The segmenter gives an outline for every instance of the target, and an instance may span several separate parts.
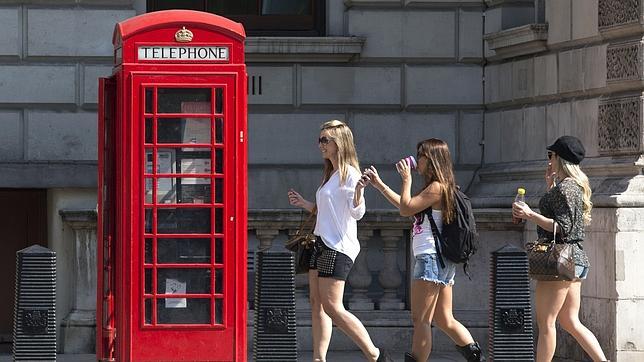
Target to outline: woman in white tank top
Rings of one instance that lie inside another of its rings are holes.
[[[412,229],[413,250],[415,258],[414,275],[411,287],[411,311],[414,328],[411,353],[405,353],[405,362],[425,361],[429,358],[432,347],[432,339],[431,326],[432,322],[454,341],[458,350],[463,354],[468,361],[485,361],[479,344],[473,340],[471,333],[458,321],[454,318],[452,311],[452,289],[456,267],[454,263],[444,258],[444,268],[439,261],[429,218],[429,214],[433,218],[440,233],[444,222],[450,223],[455,216],[455,192],[456,188],[450,153],[446,142],[436,139],[429,139],[417,144],[418,173],[425,178],[425,188],[418,194],[411,197],[411,186],[412,182],[410,166],[406,158],[396,163],[396,168],[402,179],[400,194],[396,193],[381,180],[376,169],[372,166],[364,171],[363,176],[386,197],[389,202],[399,209],[402,216],[414,216],[414,221]]]

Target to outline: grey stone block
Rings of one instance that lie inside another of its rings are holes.
[[[361,55],[362,58],[377,57],[401,57],[403,53],[403,43],[402,39],[403,35],[403,12],[399,10],[368,10],[351,8],[347,13],[348,33],[354,36],[360,36],[368,39],[363,48]],[[373,26],[373,24],[379,24],[379,26]]]
[[[0,114],[0,161],[19,160],[23,158],[23,136],[21,116],[21,112],[13,111],[2,111]]]
[[[567,41],[572,39],[571,27],[570,24],[572,20],[572,5],[571,0],[558,0],[554,1],[546,1],[546,21],[548,24],[548,38],[547,40],[548,44],[553,44]]]
[[[485,163],[488,164],[497,163],[501,161],[501,112],[488,112],[484,114],[485,120],[484,124],[485,128],[484,132],[485,136],[485,150],[484,154],[485,158]]]
[[[328,1],[326,11],[327,9],[327,36],[345,36],[345,7],[342,1]]]
[[[426,11],[414,10],[403,13],[403,57],[421,57],[454,58],[456,55],[455,42],[456,15],[455,11],[447,10],[449,11],[430,10]],[[470,34],[476,36],[481,34]]]
[[[293,66],[248,66],[248,77],[249,81],[248,90],[248,104],[277,104],[292,105],[294,101],[294,73]],[[261,86],[261,95],[260,92],[260,84]],[[255,82],[253,88],[253,81]]]
[[[489,34],[498,32],[503,30],[502,8],[497,7],[495,8],[490,8],[486,9],[485,14],[485,24],[484,26],[485,34]]]
[[[566,51],[558,53],[559,61],[558,77],[559,81],[559,92],[570,92],[582,90],[584,86],[583,60],[584,50],[582,49],[573,49],[575,50]]]
[[[0,37],[0,56],[20,56],[22,44],[21,40],[20,9],[16,7],[2,7],[0,10],[0,24],[2,24],[2,37]]]
[[[574,135],[580,139],[584,145],[586,152],[586,157],[594,157],[599,156],[598,141],[598,118],[599,98],[594,98],[592,99],[587,99],[572,102],[572,124],[571,129],[574,133]]]
[[[93,112],[82,112],[78,113],[64,112],[31,111],[26,114],[27,122],[27,160],[97,160],[97,115]]]
[[[607,70],[607,60],[606,62],[607,54],[607,44],[590,47],[584,49],[583,62],[584,91],[595,88],[602,88],[606,86]]]
[[[411,154],[415,155],[415,147],[418,142],[428,138],[438,138],[447,142],[451,150],[454,161],[459,160],[456,145],[456,113],[356,113],[353,117],[354,138],[362,161],[366,164],[392,164]],[[391,131],[395,128],[395,132]]]
[[[502,113],[501,127],[500,131],[501,135],[501,161],[504,162],[520,161],[522,159],[525,152],[525,143],[523,137],[523,109],[517,109],[515,110],[509,110]]]
[[[249,129],[248,141],[249,157],[249,164],[314,164],[322,162],[317,143],[320,131],[320,127],[324,122],[334,119],[344,120],[344,114],[338,113],[317,114],[313,113],[295,114],[275,114],[249,113],[248,117]],[[357,131],[352,128],[353,133]]]
[[[499,74],[501,66],[497,64],[489,65],[484,67],[485,81],[485,103],[495,103],[500,101],[500,94],[499,82],[500,74]]]
[[[540,56],[534,58],[534,95],[537,96],[556,94],[558,89],[557,74],[557,54],[548,54],[550,55]]]
[[[353,104],[396,105],[400,104],[400,67],[350,67],[318,66],[302,66],[302,104]]]
[[[527,58],[529,59],[514,61],[513,63],[512,80],[513,98],[516,99],[530,97],[534,97],[534,62],[532,58]]]
[[[4,65],[0,74],[0,103],[65,103],[72,104],[76,103],[76,66],[35,66],[21,65],[22,66]]]
[[[512,100],[514,96],[512,92],[512,84],[513,66],[512,62],[505,62],[500,65],[499,72],[499,84],[498,82],[499,90],[499,101],[508,101]]]
[[[459,135],[458,142],[459,146],[458,159],[458,163],[463,164],[473,164],[478,165],[481,161],[482,148],[479,144],[483,136],[483,112],[462,112],[458,129],[459,129]]]
[[[533,107],[524,108],[524,122],[523,137],[525,144],[525,148],[523,158],[525,160],[543,160],[546,156],[546,146],[550,144],[546,144],[546,125],[545,106],[537,106]]]
[[[459,20],[459,59],[481,58],[483,50],[482,49],[483,15],[480,9],[475,10],[460,9]]]
[[[112,74],[112,66],[99,66],[87,65],[83,67],[83,98],[80,103],[84,105],[89,104],[98,104],[98,85],[100,77],[106,77]]]
[[[548,145],[552,144],[558,137],[571,134],[571,104],[566,102],[558,103],[547,105],[546,112],[546,126],[547,132],[546,137],[546,141]]]
[[[409,58],[424,57],[453,58],[455,54],[455,12],[442,10],[417,10],[409,11],[388,9],[382,10],[351,9],[348,13],[348,24],[349,34],[356,36],[362,36],[368,38],[360,58],[394,58],[405,57]],[[380,24],[375,28],[373,24]]]
[[[483,67],[472,65],[470,66],[408,66],[406,73],[406,83],[407,105],[457,104],[471,104],[478,105],[483,103],[483,86],[481,83],[483,72]]]
[[[598,0],[572,0],[572,40],[591,37],[599,35],[598,26]]]
[[[27,15],[28,20],[27,39],[27,56],[102,57],[109,57],[113,56],[112,34],[116,23],[136,15],[133,10],[77,9],[51,9],[29,8]]]

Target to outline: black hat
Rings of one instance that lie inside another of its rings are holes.
[[[585,150],[583,145],[579,139],[573,136],[561,136],[551,145],[545,148],[551,151],[555,152],[561,158],[574,164],[579,164],[583,159],[585,155]]]

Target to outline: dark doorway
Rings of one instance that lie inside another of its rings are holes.
[[[1,247],[0,258],[0,295],[0,352],[10,352],[13,329],[13,316],[15,285],[16,252],[31,245],[37,244],[47,247],[47,191],[39,189],[0,189],[0,243]]]

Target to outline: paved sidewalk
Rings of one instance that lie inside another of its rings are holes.
[[[336,352],[328,352],[327,360],[331,362],[356,362],[365,361],[360,351],[338,351]],[[57,357],[57,362],[96,362],[95,355],[89,354],[59,354]],[[435,353],[430,359],[431,362],[444,362],[463,361],[463,358],[456,352],[451,353]],[[311,352],[301,352],[299,355],[298,361],[305,362],[310,362],[312,359]],[[392,356],[396,362],[403,362],[404,360],[403,356],[404,352],[392,351]],[[0,354],[0,362],[11,362],[13,357],[9,354]],[[252,361],[252,356],[249,356],[249,361]]]

